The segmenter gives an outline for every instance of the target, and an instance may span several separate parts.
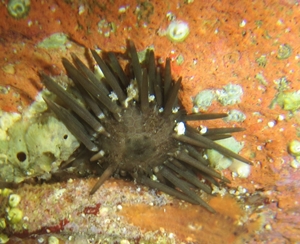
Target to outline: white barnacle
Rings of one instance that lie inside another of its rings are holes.
[[[155,99],[155,95],[149,95],[148,98],[148,102],[153,102]]]
[[[158,109],[159,113],[162,113],[164,110],[164,108],[162,107]]]
[[[200,126],[199,131],[200,134],[205,134],[207,132],[208,128],[204,126]]]
[[[179,111],[180,108],[179,107],[175,107],[173,108],[172,109],[172,113],[175,114]]]
[[[117,101],[118,99],[117,94],[116,93],[112,91],[109,95],[109,97],[110,97],[112,101]]]
[[[80,5],[78,9],[78,14],[80,15],[84,13],[85,11],[85,6],[84,5]]]
[[[138,85],[136,80],[131,80],[131,81],[128,87],[126,88],[127,92],[127,97],[125,101],[125,105],[126,109],[128,107],[128,103],[132,100],[138,100],[139,96],[139,94]]]
[[[178,135],[184,135],[185,133],[185,124],[182,122],[178,122],[175,127],[174,130],[177,134]]]
[[[234,172],[241,178],[247,178],[250,174],[251,170],[251,166],[238,160],[234,159],[233,158],[232,163],[229,168],[230,170]]]
[[[186,39],[189,34],[189,27],[187,23],[182,21],[179,21],[175,20],[177,21],[172,21],[169,25],[167,29],[167,36],[169,39],[170,40],[174,42],[182,42]]]

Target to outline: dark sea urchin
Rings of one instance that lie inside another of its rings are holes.
[[[197,188],[211,194],[211,188],[207,183],[218,185],[220,181],[226,183],[231,182],[210,167],[207,161],[203,156],[203,151],[209,148],[214,149],[225,155],[250,164],[250,161],[217,144],[214,140],[228,137],[233,132],[241,131],[241,128],[211,128],[204,134],[186,124],[187,121],[216,119],[226,117],[228,114],[189,114],[181,107],[177,97],[181,82],[181,78],[175,82],[171,77],[170,59],[166,59],[166,65],[162,73],[160,67],[156,65],[154,53],[151,49],[147,54],[147,61],[143,64],[139,63],[136,49],[132,41],[128,41],[128,52],[130,59],[128,72],[123,71],[114,53],[107,53],[108,60],[106,63],[94,50],[90,51],[104,75],[100,80],[93,73],[76,55],[72,54],[75,66],[66,59],[62,61],[69,77],[74,83],[73,91],[76,87],[86,105],[84,106],[72,95],[45,74],[41,74],[42,79],[48,90],[57,95],[64,107],[48,98],[44,98],[48,106],[67,127],[70,131],[84,146],[76,157],[89,158],[84,162],[89,165],[91,161],[99,168],[104,168],[104,172],[89,194],[93,194],[108,178],[116,173],[122,176],[129,176],[137,182],[159,190],[194,204],[200,204],[210,211],[215,212],[193,189]],[[65,165],[78,164],[77,160],[70,160]]]

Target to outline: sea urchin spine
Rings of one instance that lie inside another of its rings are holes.
[[[178,106],[179,102],[177,97],[181,84],[181,78],[174,82],[171,75],[170,59],[167,59],[163,76],[160,67],[156,65],[153,51],[148,51],[148,59],[145,67],[139,63],[136,49],[132,41],[128,41],[128,50],[131,61],[127,75],[112,52],[107,54],[109,61],[105,62],[95,51],[91,50],[92,55],[103,72],[104,76],[100,81],[92,72],[76,55],[71,54],[75,65],[63,58],[63,63],[68,75],[73,81],[75,86],[80,92],[86,106],[84,106],[76,99],[48,76],[42,74],[42,80],[47,88],[58,96],[68,109],[45,97],[48,106],[88,150],[84,155],[88,157],[90,161],[96,161],[105,169],[97,183],[91,191],[92,195],[112,174],[128,175],[138,182],[194,204],[200,204],[210,211],[215,212],[206,202],[201,199],[194,189],[198,188],[211,194],[211,187],[201,181],[199,177],[212,184],[218,184],[217,179],[225,183],[230,181],[210,167],[207,161],[203,156],[203,149],[209,148],[214,149],[227,156],[235,158],[251,165],[248,160],[215,143],[214,140],[228,137],[233,132],[242,130],[236,128],[208,129],[206,133],[201,135],[196,129],[186,125],[186,121],[216,119],[226,117],[228,114],[189,114],[182,108]]]

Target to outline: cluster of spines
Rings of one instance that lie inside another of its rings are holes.
[[[49,108],[53,110],[60,120],[64,122],[68,128],[90,151],[95,152],[94,159],[98,159],[98,155],[103,153],[93,141],[95,137],[88,127],[93,131],[109,137],[110,135],[101,124],[102,119],[108,117],[121,121],[121,111],[128,107],[128,98],[125,93],[126,88],[130,85],[130,80],[123,70],[114,54],[108,52],[109,65],[94,51],[90,50],[111,89],[110,91],[93,73],[76,55],[72,54],[74,62],[78,69],[66,59],[62,61],[68,75],[79,90],[89,109],[84,108],[73,96],[69,94],[49,77],[42,73],[42,78],[47,88],[54,93],[76,114],[75,116],[69,111],[49,99],[45,98]],[[221,146],[213,141],[219,139],[229,137],[230,133],[241,131],[241,128],[210,128],[202,135],[195,129],[185,124],[185,134],[171,133],[170,136],[181,144],[174,152],[170,152],[168,160],[152,168],[153,173],[159,181],[152,180],[150,176],[136,172],[132,176],[139,182],[195,204],[200,204],[212,212],[215,211],[191,189],[197,187],[210,194],[212,188],[200,181],[192,169],[198,169],[201,173],[201,177],[213,184],[218,185],[216,178],[226,183],[231,182],[208,166],[208,162],[196,148],[214,149],[226,156],[234,158],[251,165],[250,161]],[[170,60],[166,59],[165,73],[162,80],[160,68],[156,67],[154,52],[150,50],[147,68],[142,68],[133,42],[129,40],[129,54],[131,58],[131,65],[134,78],[137,83],[139,96],[138,101],[141,112],[146,112],[149,108],[149,95],[153,94],[155,98],[154,109],[162,112],[158,115],[163,119],[171,115],[174,107],[177,103],[177,98],[181,83],[181,78],[176,82],[172,82]],[[173,115],[174,121],[174,126],[179,122],[216,119],[226,117],[228,114],[188,114],[183,110]],[[117,169],[117,165],[113,163],[108,166],[91,192],[92,195]],[[117,95],[118,102],[112,100],[109,95],[112,91]]]

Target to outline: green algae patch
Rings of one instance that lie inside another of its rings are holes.
[[[60,48],[64,50],[66,48],[67,40],[68,42],[68,37],[66,34],[62,33],[55,33],[50,36],[41,41],[41,42],[37,44],[37,47],[47,49],[56,49]]]
[[[258,66],[263,67],[265,67],[267,63],[267,55],[261,55],[260,57],[256,59],[256,64],[257,62]]]
[[[228,112],[228,116],[223,119],[224,121],[229,122],[242,122],[246,119],[246,115],[240,111],[238,110],[231,110],[229,111]]]
[[[202,110],[206,110],[211,106],[213,102],[216,98],[215,92],[213,90],[207,89],[208,90],[204,90],[198,93],[196,97],[194,98],[193,102],[196,109],[200,108]]]
[[[282,107],[282,109],[293,112],[299,109],[300,107],[300,90],[299,90],[295,92],[285,92],[281,93],[278,95],[276,100],[278,105]]]
[[[210,162],[212,166],[218,170],[223,170],[229,167],[232,163],[233,159],[225,156],[217,151],[213,149],[208,149],[207,152],[208,157]],[[216,143],[238,154],[244,146],[244,144],[237,141],[232,137],[224,139],[220,140],[217,140]]]
[[[226,84],[228,85],[224,86],[222,90],[217,90],[216,92],[218,99],[219,102],[224,106],[236,104],[241,102],[241,98],[243,94],[243,90],[241,86],[240,85],[232,84]]]

